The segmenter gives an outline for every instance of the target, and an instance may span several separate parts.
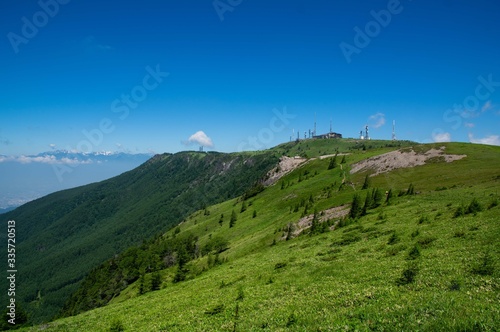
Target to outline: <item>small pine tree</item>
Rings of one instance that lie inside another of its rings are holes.
[[[254,210],[252,216],[252,218],[256,218],[257,216],[257,212],[258,211]]]
[[[372,208],[376,208],[376,207],[380,206],[383,198],[381,190],[377,188],[378,189],[373,190],[373,199]]]
[[[235,223],[237,220],[237,216],[234,210],[233,209],[231,216],[229,226],[231,229],[235,224]]]
[[[417,275],[419,271],[418,265],[416,264],[409,264],[407,268],[406,269],[402,271],[402,274],[400,278],[396,281],[397,285],[401,286],[409,284],[414,282]]]
[[[334,157],[330,159],[330,164],[329,162],[328,170],[330,170],[336,168],[337,164],[336,161],[336,157],[337,155],[334,156]]]
[[[246,201],[243,201],[241,208],[240,213],[242,213],[246,211],[247,207]]]
[[[345,164],[346,162],[346,156],[344,155],[341,161],[341,164]]]
[[[221,214],[219,221],[220,226],[222,226],[224,219],[224,214]]]
[[[420,250],[420,247],[417,243],[409,252],[407,258],[407,260],[414,260],[421,256]]]
[[[309,202],[312,204],[314,204],[314,199],[312,193],[309,198]]]
[[[304,217],[308,215],[309,213],[309,204],[306,204],[304,208],[304,210],[301,217]]]
[[[140,279],[139,280],[139,286],[138,293],[139,295],[143,295],[145,293],[144,276],[145,275],[141,275]]]
[[[286,241],[290,240],[292,238],[294,230],[294,227],[292,223],[288,223],[286,231]]]
[[[311,231],[310,231],[312,235],[319,233],[319,230],[320,226],[318,214],[317,210],[315,210],[314,213],[312,222]]]
[[[406,193],[408,195],[412,195],[416,194],[414,192],[414,188],[413,184],[410,184],[408,189]]]
[[[360,216],[362,212],[361,199],[358,194],[355,194],[353,197],[352,203],[351,204],[351,208],[349,213],[349,217],[352,219],[356,219]]]
[[[175,276],[173,282],[175,283],[183,281],[186,279],[186,276],[189,271],[186,266],[190,259],[189,255],[185,248],[181,247],[178,252],[178,268]]]
[[[361,214],[362,216],[366,215],[368,210],[372,208],[373,204],[373,192],[368,192],[366,196],[364,204],[362,210]]]
[[[365,177],[364,184],[363,182],[362,190],[368,189],[370,186],[370,179],[368,173]]]
[[[159,272],[156,272],[152,274],[151,285],[151,290],[154,291],[160,290],[161,286],[161,276]]]
[[[468,206],[465,212],[467,214],[477,214],[475,213],[480,212],[484,209],[483,208],[476,198],[473,198],[471,202]]]

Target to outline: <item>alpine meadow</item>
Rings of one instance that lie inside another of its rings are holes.
[[[136,169],[105,181],[49,195],[0,216],[0,221],[16,220],[18,224],[19,288],[17,313],[26,316],[20,331],[493,331],[500,330],[500,192],[500,147],[465,143],[420,144],[409,141],[339,139],[295,140],[264,151],[235,153],[193,152],[157,155]]]

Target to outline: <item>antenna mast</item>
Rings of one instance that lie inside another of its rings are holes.
[[[313,136],[316,136],[317,134],[316,130],[317,128],[316,112],[315,111],[314,124],[314,129]]]
[[[393,124],[392,139],[393,141],[397,140],[396,136],[395,127],[395,120],[393,120]]]

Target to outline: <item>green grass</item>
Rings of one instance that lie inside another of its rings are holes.
[[[282,240],[286,224],[299,221],[304,208],[294,212],[289,208],[313,198],[308,214],[349,203],[355,191],[364,199],[368,190],[360,191],[365,174],[346,175],[355,187],[345,186],[339,191],[343,174],[353,162],[394,149],[381,144],[379,149],[352,151],[343,169],[327,170],[329,161],[316,159],[301,167],[248,201],[246,212],[240,213],[242,203],[240,199],[234,199],[208,208],[210,216],[202,210],[190,216],[180,227],[180,234],[190,232],[198,236],[200,248],[216,235],[229,240],[229,249],[220,255],[226,263],[209,267],[205,256],[189,263],[189,280],[173,284],[176,267],[162,271],[162,290],[138,296],[138,281],[124,291],[107,306],[77,316],[59,320],[44,326],[44,331],[107,331],[117,327],[130,331],[326,331],[348,330],[413,331],[419,330],[470,331],[492,331],[500,329],[500,245],[498,240],[500,207],[491,203],[498,200],[500,149],[495,147],[450,143],[446,145],[446,153],[467,154],[467,158],[451,163],[431,163],[411,169],[398,170],[371,178],[371,186],[396,193],[390,204],[374,209],[351,225],[314,236],[302,235],[289,241]],[[455,218],[454,213],[459,206],[469,204],[474,198],[485,208],[480,212]],[[324,141],[310,141],[309,151],[302,143],[302,150],[311,155],[332,153]],[[397,197],[398,191],[406,189],[412,182],[418,195]],[[285,146],[292,156],[300,151],[301,145]],[[229,228],[229,220],[233,209],[238,217],[234,227]],[[219,224],[220,215],[224,213],[224,223]],[[164,236],[173,237],[174,229]],[[254,209],[259,213],[253,218]]]

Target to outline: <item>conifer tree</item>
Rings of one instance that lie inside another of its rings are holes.
[[[232,228],[237,220],[237,216],[234,210],[233,209],[230,220],[229,227]]]
[[[367,193],[364,204],[362,210],[361,214],[362,216],[366,215],[368,210],[373,206],[373,191],[369,191],[371,192],[367,192]]]
[[[362,190],[367,189],[370,187],[370,181],[368,173],[365,178],[364,183],[362,187]]]
[[[334,156],[334,157],[330,159],[330,164],[329,162],[328,170],[334,169],[337,165],[336,161],[337,155]]]
[[[320,226],[318,214],[317,210],[315,209],[312,222],[311,230],[311,234],[314,234],[319,233]]]
[[[353,199],[351,205],[351,209],[349,215],[350,218],[354,219],[358,218],[361,214],[362,212],[361,199],[358,194],[353,195]]]
[[[382,193],[379,188],[375,189],[374,188],[373,193],[372,208],[375,208],[381,205],[383,197],[382,194]]]
[[[414,195],[414,188],[413,184],[410,184],[406,194],[409,195]]]
[[[160,290],[161,286],[161,276],[159,272],[156,272],[152,274],[151,285],[151,290],[154,291]]]
[[[143,295],[145,293],[144,276],[145,275],[141,275],[140,279],[139,280],[139,289],[138,291],[139,295]]]

